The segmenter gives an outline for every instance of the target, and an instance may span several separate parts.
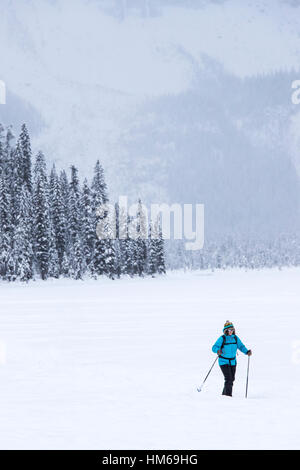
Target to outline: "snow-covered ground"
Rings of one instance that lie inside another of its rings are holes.
[[[0,369],[0,448],[131,449],[145,448],[172,449],[277,449],[300,448],[300,269],[285,269],[247,272],[241,271],[172,273],[161,279],[128,279],[79,282],[65,280],[19,284],[1,284],[0,336],[2,353]],[[240,352],[233,398],[221,396],[222,378],[218,365],[214,368],[201,393],[196,390],[215,358],[210,348],[222,331],[222,326],[226,319],[233,321],[241,340],[254,351],[250,363],[249,397],[245,400],[247,357]]]

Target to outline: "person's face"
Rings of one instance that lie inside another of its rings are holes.
[[[233,329],[228,329],[228,335],[232,335],[233,333]]]

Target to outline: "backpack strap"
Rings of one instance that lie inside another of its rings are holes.
[[[219,356],[219,358],[221,358],[225,360],[229,361],[229,364],[232,365],[231,361],[237,360],[236,359],[236,357],[228,358],[229,357]]]
[[[226,341],[226,337],[227,336],[223,335],[222,334],[223,340],[221,347],[221,352],[223,348]]]
[[[232,342],[226,343],[226,338],[224,334],[223,337],[223,341],[222,346],[221,350],[222,349],[224,345],[228,345],[237,344],[237,336],[235,335],[233,335],[235,340],[235,342]]]

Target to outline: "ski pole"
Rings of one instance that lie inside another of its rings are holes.
[[[247,398],[248,387],[248,383],[249,369],[250,360],[250,356],[248,356],[248,360],[247,373],[246,389],[245,399],[246,398]]]
[[[197,389],[198,392],[201,392],[203,386],[206,380],[215,364],[218,358],[218,356],[217,356],[212,365],[203,382],[201,386],[198,388]]]

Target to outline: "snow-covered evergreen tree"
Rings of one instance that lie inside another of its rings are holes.
[[[149,230],[148,249],[148,258],[147,262],[148,266],[147,272],[153,277],[157,271],[157,262],[156,249],[154,235],[154,228],[152,222],[149,226]]]
[[[48,188],[46,166],[44,155],[40,151],[37,156],[34,171],[34,187],[33,202],[34,208],[33,212],[34,228],[34,249],[36,265],[37,270],[42,279],[47,279],[49,272],[50,234],[50,220],[49,211]]]
[[[54,228],[52,221],[50,216],[49,221],[49,226],[50,224],[49,230],[50,234],[49,241],[49,259],[48,276],[51,277],[55,278],[59,278],[60,273],[61,271],[61,267],[58,253],[56,240],[56,236]]]
[[[81,239],[79,234],[78,233],[75,235],[75,239],[70,253],[70,276],[75,279],[82,279],[83,273],[83,267],[84,265],[82,253]]]
[[[84,262],[85,268],[90,274],[94,275],[94,265],[93,260],[95,240],[95,231],[93,222],[92,203],[91,191],[89,187],[86,178],[83,184],[81,195],[81,205],[82,215],[81,219],[82,233],[82,254]]]
[[[69,187],[69,213],[68,222],[70,242],[73,246],[74,245],[77,234],[80,234],[81,228],[81,210],[80,201],[81,203],[80,185],[78,175],[78,170],[73,164],[71,167],[71,177]]]
[[[120,268],[121,274],[126,274],[132,276],[138,271],[134,269],[135,257],[134,253],[136,245],[136,240],[130,239],[129,226],[133,218],[125,214],[121,214],[122,210],[124,212],[122,208],[119,211],[119,216],[118,233],[120,253],[120,261],[121,265]]]
[[[64,252],[63,257],[61,268],[61,274],[65,277],[69,277],[70,275],[70,265],[69,258],[66,252]]]
[[[162,231],[159,219],[158,217],[157,220],[151,222],[149,229],[148,255],[148,273],[154,276],[155,273],[162,274],[166,272],[165,264],[164,247],[164,242],[162,234]]]
[[[15,138],[11,125],[6,129],[6,133],[5,140],[3,146],[3,152],[2,150],[3,156],[3,162],[7,169],[8,169],[11,159],[11,155],[14,150],[14,146],[13,145]],[[12,170],[10,167],[9,169]]]
[[[67,262],[69,258],[69,248],[71,244],[70,240],[69,225],[68,220],[69,222],[69,183],[68,178],[66,172],[62,170],[59,177],[59,191],[61,195],[61,201],[62,219],[63,219],[61,223],[64,231],[64,244],[65,250],[63,254],[62,266],[62,273],[67,276],[66,270],[68,270]]]
[[[2,173],[4,166],[4,150],[5,134],[5,130],[4,126],[0,123],[0,174]]]
[[[155,240],[156,242],[157,272],[159,274],[165,274],[166,272],[165,259],[164,246],[164,242],[161,225],[160,224],[158,220],[158,231],[159,235],[157,240]]]
[[[27,184],[24,183],[21,189],[19,205],[19,210],[16,221],[15,227],[14,244],[15,272],[15,276],[22,281],[29,281],[33,276],[33,251],[31,233],[31,221],[30,216],[31,212],[31,199]]]
[[[96,212],[100,205],[105,204],[108,202],[107,188],[104,176],[104,171],[98,159],[94,169],[94,173],[91,186],[91,190],[93,207],[93,211],[96,216]]]
[[[9,260],[11,256],[12,246],[12,227],[11,210],[10,189],[4,167],[0,174],[0,275],[2,279],[8,279],[12,273],[9,274],[8,270],[8,266]]]
[[[147,262],[147,245],[148,231],[146,215],[145,211],[142,204],[141,199],[138,202],[137,221],[136,219],[137,229],[137,237],[135,241],[134,257],[135,269],[135,273],[141,276],[146,272]]]
[[[116,251],[116,245],[115,238],[116,234],[114,233],[115,229],[115,215],[110,211],[107,215],[105,219],[105,225],[106,239],[104,240],[105,246],[104,256],[105,268],[105,274],[112,279],[114,279],[116,274],[115,270],[116,254],[115,249]]]
[[[53,242],[58,259],[58,272],[60,272],[64,253],[66,250],[67,241],[66,240],[66,223],[64,201],[62,194],[61,186],[59,180],[58,176],[56,172],[55,166],[52,167],[50,178],[49,189],[50,211],[51,224],[52,230],[52,234]]]
[[[105,182],[103,169],[98,159],[95,166],[91,187],[92,205],[92,217],[95,236],[94,255],[94,270],[97,275],[103,275],[105,274],[111,277],[114,277],[114,265],[115,261],[114,256],[114,246],[112,240],[104,237],[100,240],[97,236],[97,225],[101,218],[105,218],[107,215],[104,210],[104,214],[100,215],[102,206],[108,203],[107,187]],[[108,224],[103,224],[105,232],[105,226],[108,231],[109,229],[109,221]]]
[[[31,167],[32,155],[30,139],[26,124],[22,124],[21,131],[19,139],[19,143],[22,150],[23,158],[23,180],[29,192],[33,191],[32,190],[32,172]]]

